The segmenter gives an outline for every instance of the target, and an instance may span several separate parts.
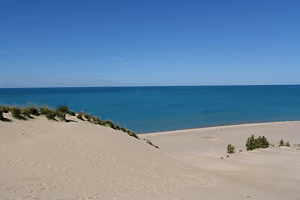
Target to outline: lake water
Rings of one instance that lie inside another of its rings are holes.
[[[76,112],[82,111],[105,120],[109,119],[138,133],[146,133],[172,130],[196,128],[212,126],[264,122],[283,121],[300,120],[300,85],[287,86],[225,86],[155,87],[98,87],[76,88],[26,88],[0,89],[0,104],[26,106],[28,103],[36,105],[47,105],[54,109],[60,104],[66,103],[70,109]]]

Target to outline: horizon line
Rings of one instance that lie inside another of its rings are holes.
[[[120,87],[118,88],[135,87],[225,87],[244,86],[296,86],[300,85],[300,83],[298,84],[270,84],[244,85],[143,85],[137,86],[137,85],[119,86],[66,86],[48,87],[10,87],[4,88],[0,87],[0,89],[31,89],[29,88],[36,89],[57,88],[113,88]]]

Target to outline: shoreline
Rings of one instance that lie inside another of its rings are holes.
[[[292,122],[300,123],[300,120],[293,120],[289,121],[277,121],[263,122],[251,123],[233,124],[225,125],[215,126],[211,126],[196,128],[185,129],[181,129],[166,131],[153,132],[143,133],[139,133],[138,135],[163,134],[170,134],[174,132],[185,132],[198,130],[211,129],[221,129],[233,127],[239,126],[243,127],[244,126],[252,126],[266,124],[273,124],[290,123],[288,122],[294,123]]]

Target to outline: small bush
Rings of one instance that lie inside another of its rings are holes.
[[[283,139],[281,139],[279,143],[279,146],[285,146],[290,147],[290,143],[288,142],[284,143]]]
[[[99,126],[102,120],[95,116],[91,118],[91,122],[93,122],[95,124],[99,124]]]
[[[75,116],[75,113],[73,111],[69,111],[69,113],[68,114],[72,116]]]
[[[61,112],[57,111],[56,110],[56,114],[61,121],[63,121],[67,122],[66,117],[66,113]],[[54,117],[55,117],[55,116],[54,115]]]
[[[252,133],[251,137],[248,138],[246,142],[246,147],[248,151],[251,150],[261,148],[268,148],[270,144],[269,143],[265,136],[261,137],[260,135],[257,139],[255,139],[253,134]]]
[[[74,112],[69,110],[68,105],[67,107],[66,102],[63,106],[61,103],[58,107],[57,105],[56,111],[62,113],[68,114],[72,116],[75,116],[75,113]]]
[[[152,146],[154,146],[154,147],[159,149],[159,147],[155,145],[148,139],[144,139],[146,142],[147,143]]]
[[[113,129],[115,129],[115,126],[113,122],[109,120],[108,120],[103,123],[106,125],[107,125]]]
[[[41,115],[45,115],[47,118],[47,119],[51,120],[55,120],[55,116],[58,114],[56,112],[47,107],[41,107],[39,112],[40,112]]]
[[[0,108],[0,121],[4,121],[5,119],[3,115],[3,112]]]
[[[235,147],[230,144],[228,144],[227,149],[227,153],[229,154],[233,154],[235,151]]]
[[[139,138],[136,134],[135,132],[129,131],[128,130],[127,134],[137,139],[139,139]]]
[[[24,107],[21,112],[21,113],[24,117],[33,118],[29,115],[34,115],[39,116],[39,113],[37,109],[33,107]]]
[[[11,107],[11,112],[13,117],[17,119],[26,119],[22,116],[21,115],[22,112],[21,109],[17,107],[13,107],[12,109]]]
[[[9,120],[7,119],[3,116],[3,113],[6,113],[10,110],[8,108],[4,106],[0,106],[0,121],[5,121]]]
[[[284,142],[282,138],[279,143],[279,146],[284,146]]]
[[[115,125],[115,130],[121,130],[121,127],[119,125]]]
[[[78,112],[77,117],[79,119],[85,121],[83,118],[83,112]]]
[[[120,130],[126,133],[127,133],[127,129],[126,129],[123,127],[121,127]]]
[[[3,113],[7,113],[12,109],[10,107],[0,106],[0,111],[2,111]]]
[[[85,113],[84,116],[87,120],[88,121],[90,122],[92,118],[90,114]]]

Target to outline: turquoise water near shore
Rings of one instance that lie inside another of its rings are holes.
[[[0,104],[25,106],[29,103],[37,105],[47,105],[54,109],[60,104],[66,103],[70,109],[76,112],[83,111],[99,117],[103,120],[109,119],[138,133],[144,133],[215,126],[237,124],[266,122],[283,121],[300,120],[300,85],[288,85],[286,86],[192,86],[160,87],[97,87],[75,88],[18,88],[0,89]]]

